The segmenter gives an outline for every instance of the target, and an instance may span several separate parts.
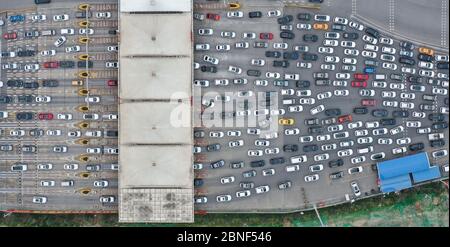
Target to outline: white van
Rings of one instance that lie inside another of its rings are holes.
[[[306,162],[307,160],[307,156],[305,155],[298,155],[300,156],[295,156],[291,157],[291,163],[293,164]]]
[[[375,74],[375,80],[386,80],[386,74]]]
[[[430,134],[429,133],[428,138],[430,141],[435,140],[442,139],[444,138],[444,134],[442,133],[432,133],[434,134]]]
[[[61,35],[74,35],[75,33],[74,29],[72,28],[63,28],[65,29],[61,29]]]
[[[364,47],[365,51],[366,50],[377,52],[378,50],[378,46],[373,45],[369,44],[365,44]]]
[[[282,100],[283,105],[291,105],[295,104],[295,99],[283,99],[283,102]]]
[[[56,35],[56,31],[52,29],[50,30],[45,30],[41,31],[41,35],[44,36],[52,36]]]
[[[291,166],[286,166],[286,172],[290,173],[289,172],[299,171],[300,167],[299,165],[289,165]]]

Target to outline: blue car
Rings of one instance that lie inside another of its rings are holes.
[[[10,16],[10,21],[13,22],[20,22],[25,20],[25,16],[21,15],[12,15],[14,16]]]
[[[368,74],[372,74],[376,72],[376,69],[373,67],[368,67],[364,68],[364,73]]]

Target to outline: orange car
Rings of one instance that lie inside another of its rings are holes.
[[[294,119],[290,118],[283,118],[279,119],[278,123],[281,125],[294,125],[295,121]]]
[[[318,30],[328,30],[328,26],[329,27],[327,23],[315,23],[314,22],[313,29]]]
[[[420,47],[419,49],[419,53],[425,54],[431,56],[435,55],[434,54],[434,50],[429,48],[424,47]]]

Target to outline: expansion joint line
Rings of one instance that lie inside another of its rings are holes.
[[[446,42],[447,36],[446,32],[447,24],[447,18],[448,12],[447,1],[449,0],[442,0],[441,5],[441,46],[443,47],[447,47],[447,40]]]
[[[357,14],[357,0],[352,0],[352,14],[353,16]]]
[[[395,0],[389,0],[389,31],[392,32],[395,30]]]

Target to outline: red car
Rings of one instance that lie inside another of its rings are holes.
[[[113,86],[117,86],[118,85],[117,80],[108,80],[107,83],[107,85],[113,87]]]
[[[207,19],[216,20],[214,21],[219,21],[221,17],[220,16],[219,14],[209,13],[207,13],[206,16]]]
[[[358,80],[367,81],[369,79],[369,75],[368,74],[356,73],[355,72],[354,77],[357,81]]]
[[[352,81],[351,86],[354,87],[367,87],[367,81]]]
[[[43,65],[44,68],[58,68],[58,62],[52,61],[50,62],[44,62]]]
[[[361,105],[364,106],[375,106],[376,104],[376,100],[372,99],[365,99],[361,100]]]
[[[52,120],[54,117],[52,113],[39,113],[38,116],[39,120]]]
[[[260,39],[265,40],[272,40],[274,36],[273,35],[272,33],[260,33]]]
[[[17,37],[17,33],[15,32],[10,32],[12,33],[7,33],[3,34],[3,38],[7,40],[10,39],[16,39]]]
[[[339,117],[338,118],[338,123],[350,122],[352,121],[352,115],[348,114],[350,115],[343,115]]]

